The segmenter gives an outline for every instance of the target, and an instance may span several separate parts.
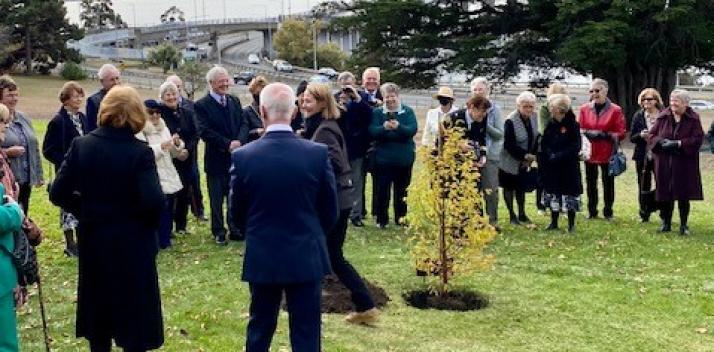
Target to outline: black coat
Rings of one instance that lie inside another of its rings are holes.
[[[229,118],[225,119],[222,111],[223,107],[209,94],[206,95],[194,104],[199,134],[206,144],[204,162],[204,169],[207,174],[224,175],[228,174],[231,162],[229,148],[231,141],[238,140],[243,144],[247,143],[248,137],[248,124],[243,118],[241,105],[239,99],[231,95],[227,95],[226,106]]]
[[[78,217],[79,270],[76,330],[78,337],[94,338],[111,337],[124,349],[154,350],[163,344],[163,327],[159,288],[155,258],[158,250],[156,231],[164,204],[164,196],[160,186],[153,153],[146,143],[139,141],[129,128],[100,127],[89,134],[74,140],[50,190],[50,201]]]
[[[638,161],[643,161],[647,153],[647,140],[641,137],[640,133],[644,130],[647,129],[647,125],[644,110],[640,109],[634,114],[632,119],[630,140],[635,146],[632,159]]]
[[[55,170],[59,170],[63,160],[73,140],[80,135],[70,118],[68,113],[63,106],[56,114],[48,124],[42,145],[43,156],[54,165]],[[79,116],[82,123],[82,128],[83,134],[89,133],[88,126],[88,122],[84,114],[79,111]]]
[[[86,116],[88,123],[87,130],[91,132],[98,127],[98,113],[101,102],[107,93],[108,91],[104,89],[101,89],[87,99],[86,106]]]
[[[309,118],[307,121],[318,123],[314,132],[307,128],[305,137],[310,139],[314,142],[324,144],[328,147],[328,155],[331,163],[335,178],[338,197],[338,203],[341,210],[347,210],[352,208],[354,201],[354,189],[352,181],[352,173],[349,161],[345,139],[342,131],[337,121],[325,119],[321,116],[316,115]]]
[[[360,102],[350,101],[346,106],[338,122],[344,135],[349,159],[352,160],[365,157],[370,144],[372,140],[369,130],[372,116],[372,109],[367,101],[368,98],[366,94],[360,94],[361,98]],[[335,96],[336,100],[339,101],[339,92]]]
[[[538,155],[539,172],[541,179],[541,184],[545,192],[557,195],[567,195],[576,196],[582,194],[583,190],[581,178],[579,154],[581,147],[580,127],[571,111],[560,123],[553,118],[545,129],[540,142],[540,151]]]
[[[181,161],[175,158],[172,159],[175,166],[180,174],[185,174],[190,173],[193,166],[197,161],[198,144],[199,140],[198,130],[195,117],[195,113],[191,110],[185,108],[182,104],[176,110],[163,106],[161,110],[162,117],[171,134],[178,134],[185,144],[185,148],[189,151],[189,157],[186,161]]]
[[[252,104],[245,107],[242,112],[244,120],[248,123],[248,142],[250,142],[259,139],[262,135],[263,123],[262,119],[259,115],[258,111],[258,107]]]

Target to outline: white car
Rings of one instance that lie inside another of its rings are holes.
[[[260,64],[260,58],[255,54],[250,54],[248,57],[248,62],[251,64]]]
[[[281,61],[276,64],[275,69],[279,72],[293,72],[293,66],[289,63],[285,61]]]
[[[332,68],[328,67],[323,67],[325,68],[320,68],[318,72],[319,74],[327,77],[331,79],[335,78],[338,76],[338,72]]]
[[[714,110],[714,103],[704,100],[692,100],[689,102],[689,106],[691,107],[695,110]]]

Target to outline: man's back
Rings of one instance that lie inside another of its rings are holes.
[[[243,280],[258,283],[292,283],[318,280],[331,271],[325,243],[325,234],[336,221],[338,209],[333,172],[329,163],[326,146],[299,139],[288,131],[274,131],[234,152],[232,156],[232,205],[237,218],[245,221],[246,234],[246,249],[243,274]]]

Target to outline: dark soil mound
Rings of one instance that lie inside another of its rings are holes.
[[[321,309],[323,313],[347,313],[355,310],[351,298],[351,292],[334,276],[327,276],[322,283],[322,294]],[[384,289],[371,283],[363,278],[366,286],[371,295],[376,307],[381,308],[385,306],[390,299]]]
[[[411,306],[421,309],[427,309],[431,308],[441,310],[465,311],[482,309],[488,306],[489,301],[486,296],[476,292],[466,291],[449,291],[446,295],[440,296],[428,290],[414,290],[403,295],[404,300]]]
[[[333,274],[323,279],[322,286],[321,309],[322,313],[348,313],[356,310],[351,299],[351,293]],[[390,299],[384,289],[371,283],[363,278],[369,292],[377,308],[381,308],[385,306]],[[284,310],[288,310],[284,296],[280,306]]]

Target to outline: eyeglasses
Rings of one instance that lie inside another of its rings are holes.
[[[653,97],[646,97],[641,100],[645,101],[652,101],[657,100]]]
[[[600,89],[591,89],[590,88],[589,93],[599,93],[600,91]]]

